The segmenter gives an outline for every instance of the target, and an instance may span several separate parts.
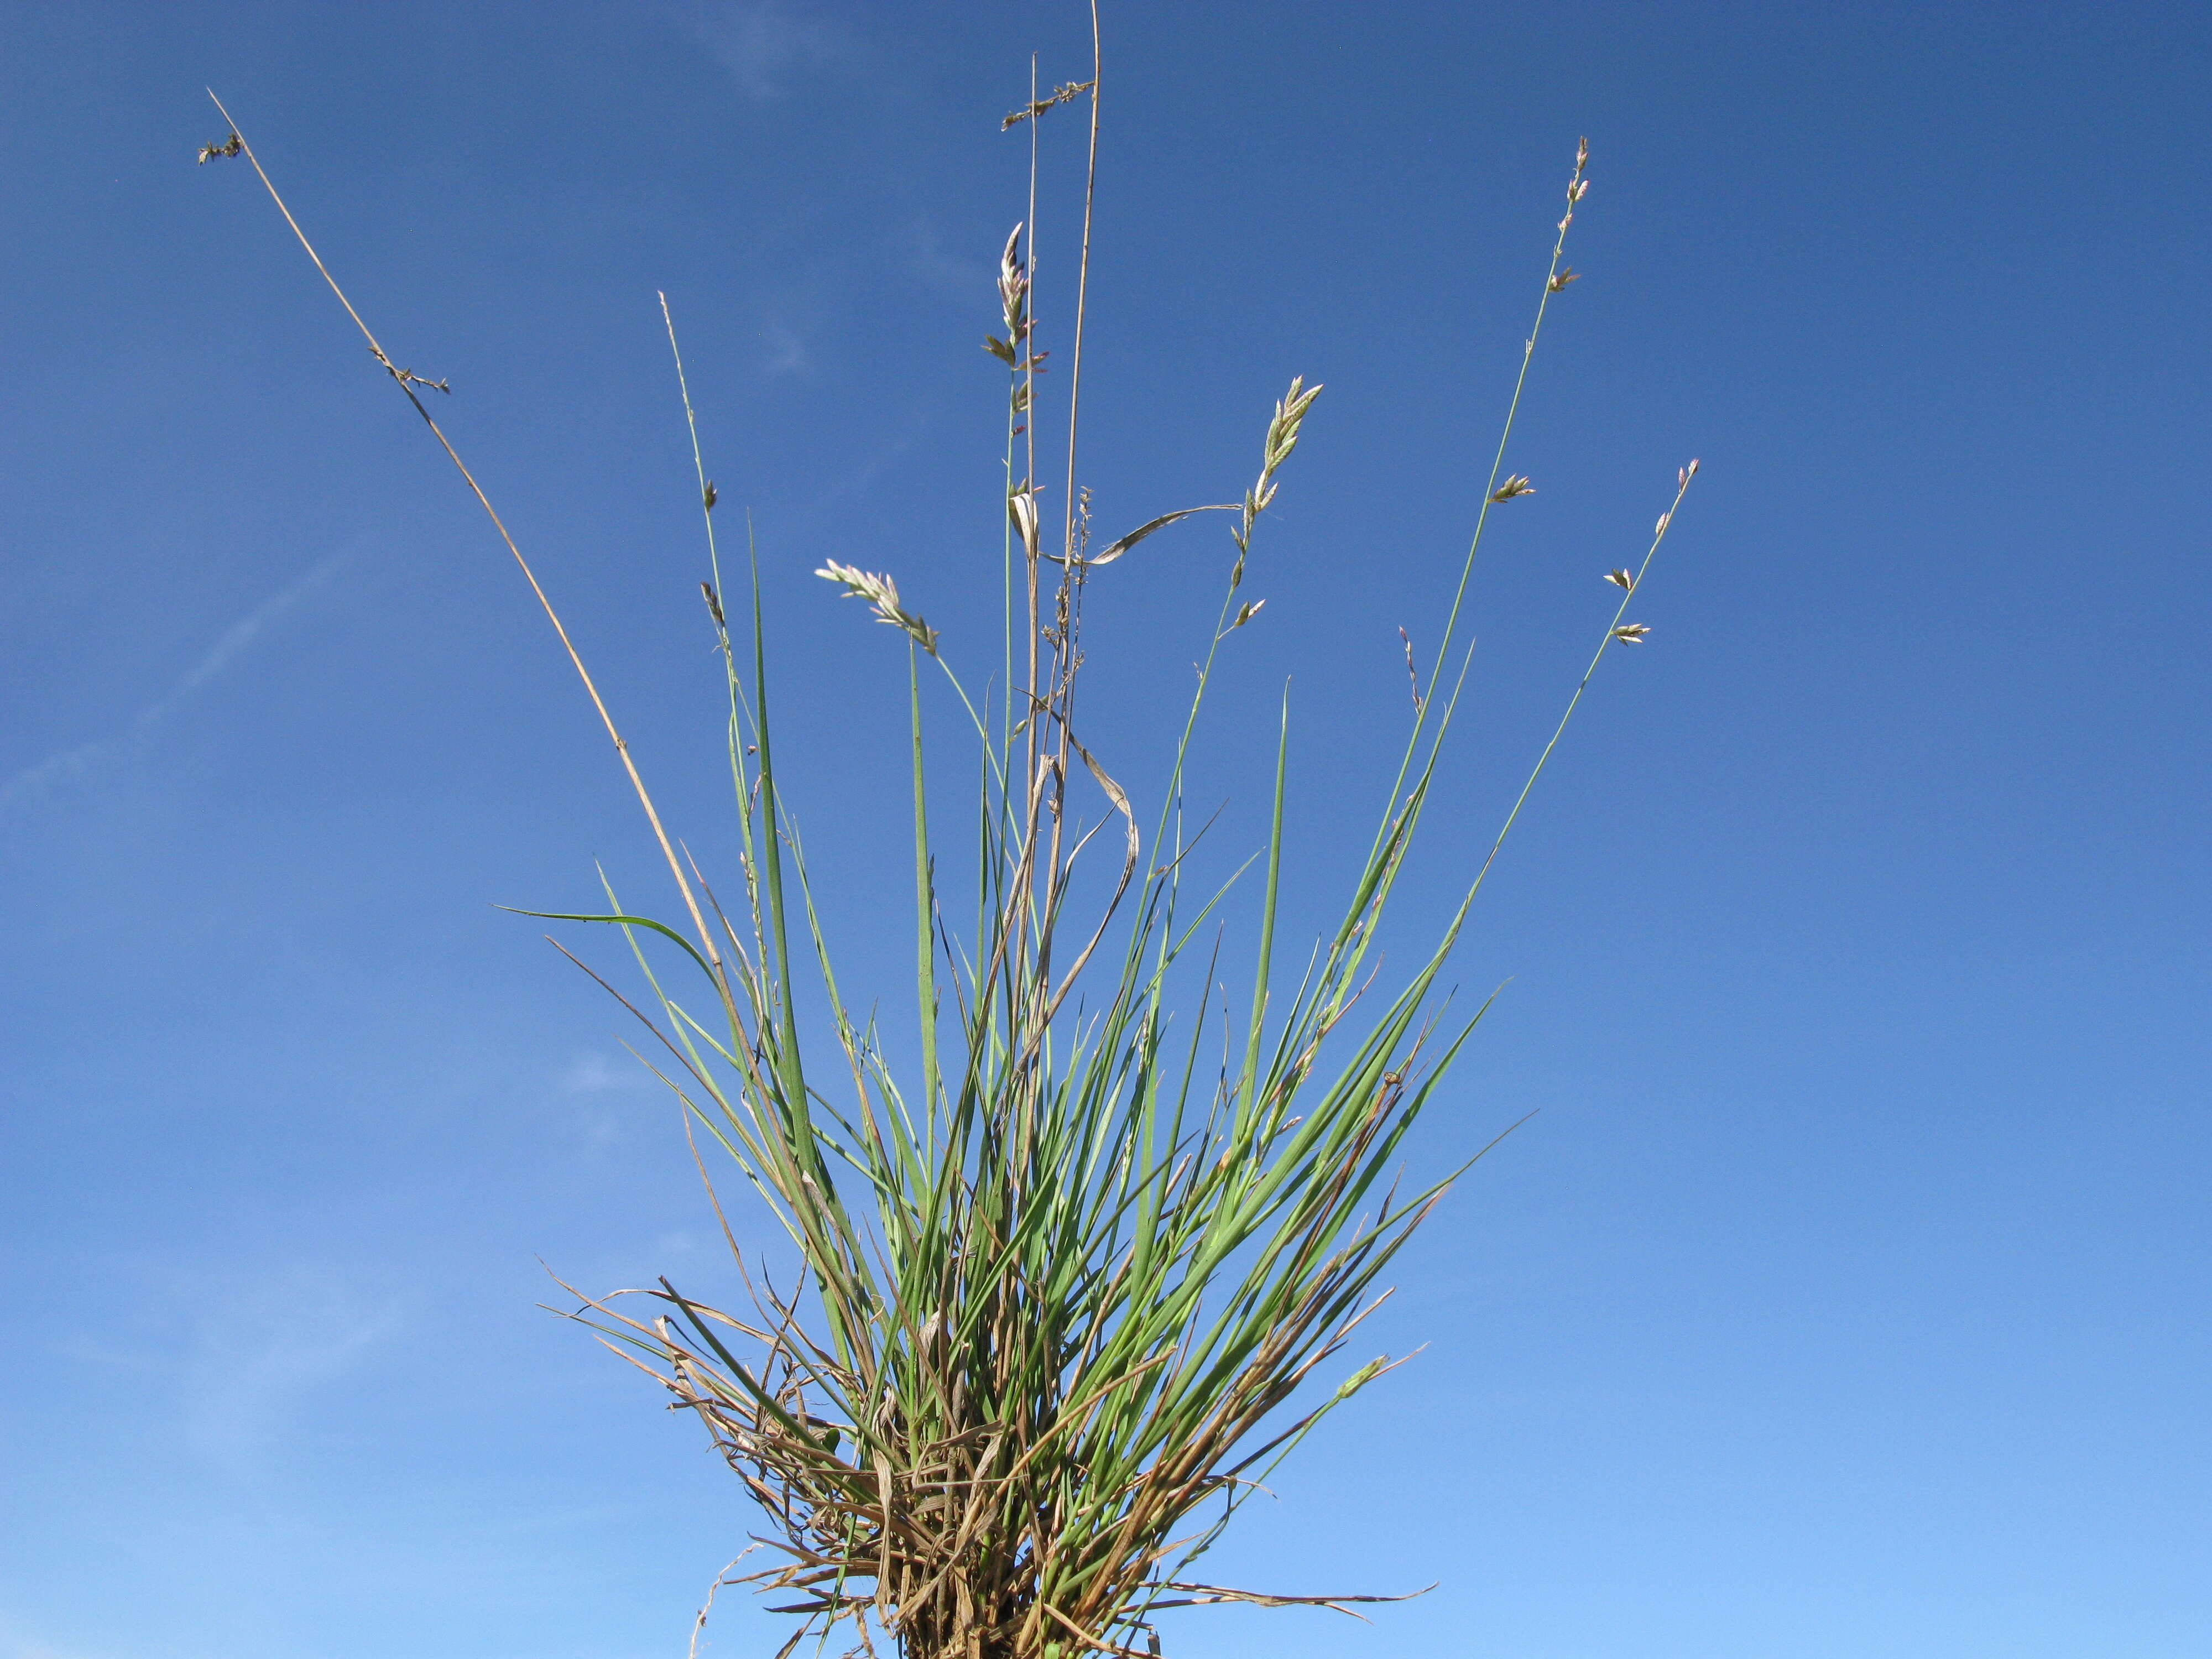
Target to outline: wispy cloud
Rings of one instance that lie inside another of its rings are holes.
[[[185,1442],[204,1459],[234,1474],[248,1473],[270,1445],[283,1436],[295,1407],[313,1391],[351,1370],[403,1324],[398,1303],[371,1296],[326,1273],[298,1267],[269,1279],[204,1285],[192,1298],[191,1343],[181,1389]]]
[[[934,224],[925,220],[917,223],[914,230],[912,264],[915,272],[949,296],[972,300],[978,295],[989,295],[993,276],[982,261],[947,253]]]
[[[581,1094],[627,1093],[660,1089],[661,1085],[643,1066],[627,1055],[620,1061],[611,1060],[605,1054],[593,1051],[581,1054],[562,1077],[561,1086],[568,1092]]]
[[[569,1095],[581,1097],[574,1107],[575,1127],[584,1146],[595,1152],[623,1140],[629,1127],[636,1122],[640,1099],[655,1095],[665,1097],[665,1085],[630,1053],[612,1057],[600,1051],[583,1051],[558,1078],[558,1087]]]
[[[843,54],[843,33],[820,15],[798,15],[777,0],[674,0],[665,9],[678,26],[729,70],[741,88],[754,98],[767,100],[784,94],[795,71],[831,61]]]
[[[162,696],[143,707],[120,732],[53,754],[0,782],[0,811],[23,799],[42,798],[57,785],[82,775],[120,749],[150,734],[275,627],[294,609],[331,579],[345,562],[345,555],[333,555],[231,625]]]
[[[761,336],[768,352],[762,363],[767,373],[806,373],[812,366],[805,339],[799,331],[781,318],[770,316],[762,325]]]

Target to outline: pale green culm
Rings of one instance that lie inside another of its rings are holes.
[[[1684,469],[1639,567],[1612,572],[1620,605],[1510,815],[1418,969],[1379,1011],[1362,998],[1369,954],[1423,812],[1468,671],[1460,618],[1487,515],[1532,488],[1503,465],[1546,307],[1571,281],[1564,245],[1587,178],[1581,149],[1470,544],[1391,787],[1337,922],[1291,981],[1274,962],[1289,720],[1280,729],[1249,1006],[1206,1013],[1211,971],[1175,975],[1224,890],[1185,894],[1184,763],[1223,645],[1259,611],[1241,596],[1255,533],[1321,389],[1294,380],[1267,423],[1258,476],[1231,512],[1233,550],[1221,605],[1148,835],[1131,797],[1079,737],[1075,701],[1085,584],[1180,512],[1094,549],[1074,463],[1090,222],[1085,197],[1060,532],[1046,530],[1036,479],[1031,277],[1018,225],[998,267],[999,330],[986,343],[1009,377],[1003,546],[1006,623],[981,701],[963,688],[944,642],[884,576],[833,562],[819,573],[907,638],[912,758],[919,1053],[892,1056],[840,987],[777,771],[758,582],[733,636],[714,540],[716,495],[690,428],[711,563],[707,604],[723,653],[743,894],[729,912],[671,840],[596,685],[561,633],[641,799],[683,904],[680,925],[626,910],[560,917],[623,928],[651,994],[625,1000],[654,1036],[647,1060],[681,1099],[711,1194],[710,1153],[732,1160],[790,1237],[799,1267],[775,1286],[722,1222],[750,1291],[742,1313],[716,1310],[660,1281],[653,1307],[584,1297],[576,1308],[696,1415],[767,1516],[759,1562],[726,1580],[773,1592],[799,1643],[925,1659],[1158,1653],[1158,1613],[1203,1601],[1337,1607],[1382,1596],[1267,1594],[1204,1583],[1195,1566],[1269,1468],[1390,1363],[1329,1367],[1378,1297],[1377,1277],[1449,1184],[1399,1188],[1401,1143],[1481,1014],[1443,1020],[1437,981],[1484,878],[1607,647],[1644,635],[1626,615],[1697,464]],[[977,820],[959,835],[978,878],[967,928],[939,883],[923,738],[923,679],[944,672],[976,741]],[[500,523],[422,402],[426,380],[395,366],[348,304],[378,358]],[[1096,175],[1097,76],[1016,111],[1032,143],[1047,111],[1088,95]],[[793,988],[817,973],[829,1017],[810,1051]],[[1091,789],[1105,802],[1091,830],[1076,829]],[[1170,989],[1197,988],[1178,1026]]]

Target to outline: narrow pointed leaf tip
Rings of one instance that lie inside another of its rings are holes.
[[[934,658],[938,653],[938,633],[921,618],[902,608],[894,580],[888,575],[870,573],[832,560],[814,573],[819,577],[842,586],[848,597],[858,598],[869,605],[879,622],[900,629]]]

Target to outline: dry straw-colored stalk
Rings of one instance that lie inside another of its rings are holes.
[[[744,638],[733,637],[714,526],[715,501],[677,354],[709,554],[704,594],[723,662],[744,896],[733,919],[672,842],[609,709],[524,556],[418,394],[436,383],[396,366],[346,300],[235,126],[200,159],[244,155],[386,370],[450,458],[532,585],[612,739],[678,888],[688,930],[623,908],[556,918],[622,928],[650,994],[625,1001],[659,1051],[653,1066],[784,1227],[799,1267],[781,1286],[750,1265],[749,1312],[713,1309],[670,1285],[579,1300],[577,1311],[695,1416],[766,1516],[769,1564],[741,1577],[796,1621],[785,1654],[810,1637],[923,1659],[1048,1659],[1158,1652],[1158,1614],[1198,1603],[1352,1607],[1376,1595],[1267,1594],[1203,1583],[1192,1571],[1272,1464],[1395,1362],[1376,1358],[1328,1386],[1316,1380],[1382,1297],[1377,1275],[1439,1200],[1450,1178],[1404,1192],[1396,1176],[1403,1140],[1480,1015],[1443,1024],[1437,981],[1476,894],[1608,646],[1646,637],[1626,616],[1697,466],[1689,464],[1637,570],[1612,569],[1620,605],[1505,822],[1419,968],[1358,1031],[1344,1029],[1371,977],[1365,962],[1420,818],[1468,668],[1459,619],[1490,507],[1533,492],[1504,462],[1547,306],[1575,279],[1561,256],[1588,179],[1582,147],[1469,548],[1425,682],[1405,641],[1415,712],[1386,805],[1335,926],[1286,995],[1273,980],[1288,734],[1281,730],[1249,1007],[1239,1018],[1200,1007],[1187,1036],[1170,1037],[1170,996],[1193,938],[1220,895],[1185,896],[1184,762],[1224,642],[1261,608],[1242,596],[1258,527],[1322,388],[1294,379],[1267,423],[1258,476],[1237,502],[1167,512],[1094,550],[1075,462],[1099,88],[1094,18],[1093,73],[1016,111],[1033,142],[1030,210],[1004,246],[996,278],[1000,330],[985,344],[1007,373],[1005,695],[978,706],[890,577],[832,561],[819,572],[908,640],[920,1054],[894,1057],[841,992],[775,767],[758,586]],[[1235,513],[1225,588],[1149,838],[1126,791],[1076,732],[1085,586],[1141,542],[1191,514]],[[1090,162],[1072,320],[1063,524],[1048,546],[1036,474],[1037,297],[1023,242],[1036,222],[1034,144],[1044,116],[1082,96],[1091,105]],[[956,927],[940,884],[922,739],[922,658],[937,662],[975,728],[983,772],[972,929]],[[1078,865],[1097,832],[1076,828],[1085,776],[1121,830],[1119,864],[1092,915],[1076,921]],[[841,1104],[803,1039],[793,995],[801,929],[824,999]],[[705,1000],[666,976],[665,949]]]

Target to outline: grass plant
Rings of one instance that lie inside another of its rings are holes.
[[[1490,516],[1534,488],[1506,468],[1514,418],[1549,308],[1572,281],[1565,245],[1589,179],[1581,147],[1461,573],[1365,856],[1346,878],[1340,917],[1292,975],[1277,962],[1289,720],[1280,726],[1249,998],[1208,1012],[1219,944],[1200,944],[1224,892],[1191,875],[1184,767],[1224,647],[1260,611],[1243,591],[1257,537],[1322,388],[1293,380],[1265,423],[1257,470],[1237,501],[1165,513],[1113,541],[1095,542],[1076,469],[1091,222],[1087,184],[1071,331],[1059,526],[1048,526],[1037,450],[1041,358],[1025,228],[1035,221],[1035,138],[1048,112],[1084,102],[1095,179],[1101,76],[1039,94],[1006,118],[1032,143],[1030,210],[1003,245],[989,351],[1006,376],[1005,628],[980,695],[890,576],[832,562],[818,574],[902,636],[908,669],[918,1052],[894,1054],[839,981],[775,758],[767,635],[757,580],[726,586],[710,482],[677,353],[707,542],[706,603],[721,659],[740,889],[727,908],[664,826],[627,744],[543,587],[428,405],[442,386],[397,364],[353,309],[235,127],[201,159],[244,155],[372,349],[489,514],[568,651],[638,796],[681,904],[672,923],[622,905],[556,919],[622,930],[646,994],[620,996],[648,1034],[647,1060],[678,1098],[710,1197],[709,1152],[728,1158],[789,1237],[798,1271],[776,1285],[714,1200],[749,1298],[737,1312],[706,1305],[671,1285],[580,1301],[577,1310],[694,1415],[767,1517],[759,1565],[727,1580],[777,1594],[791,1638],[921,1659],[1052,1659],[1159,1652],[1157,1614],[1192,1603],[1351,1606],[1384,1597],[1266,1593],[1206,1583],[1199,1564],[1269,1468],[1395,1363],[1382,1358],[1323,1376],[1383,1294],[1378,1278],[1450,1183],[1401,1184],[1404,1141],[1482,1014],[1447,1018],[1438,979],[1492,865],[1607,650],[1644,637],[1627,614],[1697,466],[1690,463],[1638,565],[1612,571],[1619,605],[1509,815],[1405,983],[1377,990],[1370,953],[1425,812],[1468,674],[1468,586]],[[1146,812],[1079,734],[1085,591],[1138,543],[1191,514],[1228,513],[1231,555],[1172,763]],[[973,735],[975,814],[957,842],[974,890],[943,884],[923,709],[940,678]],[[803,1021],[795,988],[811,975],[827,1017]]]

